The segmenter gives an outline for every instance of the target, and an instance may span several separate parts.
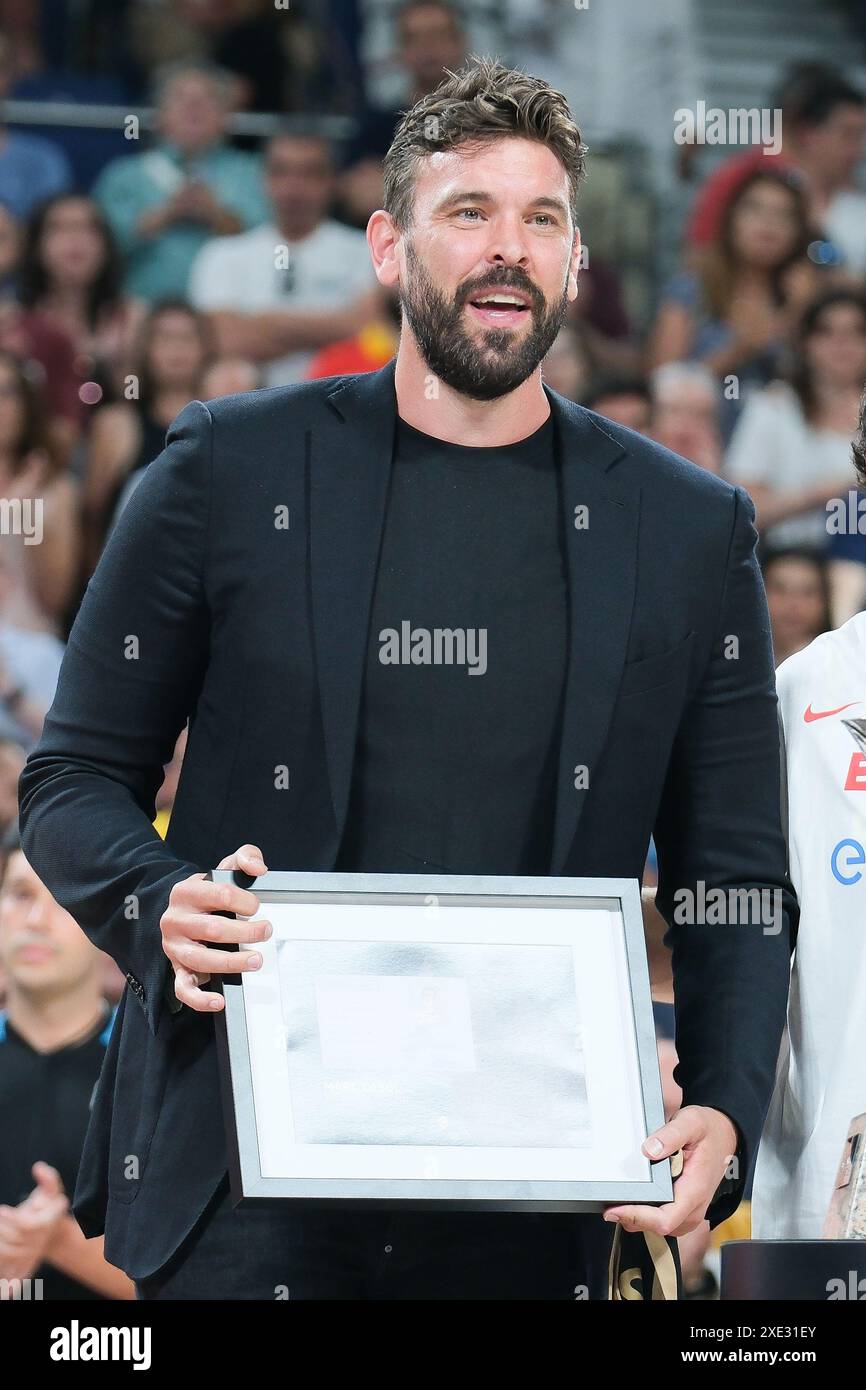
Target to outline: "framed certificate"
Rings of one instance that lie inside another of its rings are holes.
[[[253,881],[228,871],[213,871],[214,881],[237,881],[255,892],[274,936],[256,946],[264,958],[261,970],[223,978],[226,1009],[216,1017],[234,1201],[291,1199],[335,1205],[536,1211],[593,1211],[610,1202],[664,1202],[673,1199],[669,1160],[651,1164],[640,1150],[646,1135],[664,1122],[639,889],[634,880],[272,872]]]

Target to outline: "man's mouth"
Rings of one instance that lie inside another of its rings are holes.
[[[473,297],[468,301],[469,307],[475,317],[491,326],[510,326],[518,323],[526,314],[531,312],[531,305],[527,297],[522,292],[501,291],[490,291]]]

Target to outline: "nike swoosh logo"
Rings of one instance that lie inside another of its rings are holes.
[[[835,709],[817,712],[813,711],[810,703],[803,715],[804,721],[808,723],[837,714],[859,702],[849,702]]]

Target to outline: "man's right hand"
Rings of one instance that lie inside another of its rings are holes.
[[[232,884],[210,882],[203,874],[195,874],[175,885],[171,892],[168,906],[160,921],[163,948],[175,971],[175,992],[178,999],[195,1011],[213,1011],[225,1008],[222,994],[200,988],[215,974],[233,974],[260,968],[263,960],[258,953],[217,949],[220,943],[248,944],[270,939],[273,930],[270,922],[233,920],[214,915],[218,912],[234,912],[241,918],[253,916],[259,909],[259,901],[253,893]],[[217,865],[218,869],[239,870],[253,878],[267,872],[260,850],[253,845],[244,845]]]

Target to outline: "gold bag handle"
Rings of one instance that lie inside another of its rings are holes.
[[[650,1299],[656,1301],[678,1301],[677,1268],[673,1253],[666,1239],[654,1232],[639,1232],[646,1244],[653,1271]],[[609,1266],[608,1297],[609,1301],[642,1301],[647,1297],[643,1289],[643,1276],[640,1266],[634,1265],[622,1270],[622,1250],[623,1228],[617,1224],[614,1234]],[[683,1170],[683,1153],[678,1149],[670,1158],[672,1179],[676,1179]]]

